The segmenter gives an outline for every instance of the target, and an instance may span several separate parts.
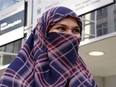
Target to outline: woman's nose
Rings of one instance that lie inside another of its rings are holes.
[[[67,30],[66,32],[65,30],[65,33],[70,34],[72,34],[71,30]]]

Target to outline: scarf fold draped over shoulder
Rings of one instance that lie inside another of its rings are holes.
[[[55,7],[51,9],[50,9],[42,15],[43,16],[39,19],[38,23],[32,32],[30,36],[20,51],[15,59],[6,70],[0,79],[0,87],[97,87],[96,83],[88,69],[86,65],[81,58],[78,53],[78,49],[80,41],[80,38],[77,37],[73,35],[63,33],[59,33],[53,32],[48,33],[49,29],[57,22],[66,17],[72,17],[76,19],[81,29],[82,24],[78,16],[71,10],[65,7]]]

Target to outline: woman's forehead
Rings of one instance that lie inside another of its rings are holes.
[[[61,20],[65,18],[70,17],[75,18],[75,19],[77,22],[78,24],[78,20],[80,22],[79,27],[81,23],[81,22],[79,17],[78,17],[74,11],[66,7],[56,7],[52,8],[45,12],[43,16],[42,17],[42,22],[43,20],[42,24],[42,28],[43,26],[42,31],[45,32],[45,31],[48,32],[51,27]]]
[[[58,24],[64,24],[64,23],[69,25],[72,24],[76,24],[74,25],[78,26],[78,22],[75,18],[71,17],[66,18],[68,17],[62,19],[59,21],[55,23]]]

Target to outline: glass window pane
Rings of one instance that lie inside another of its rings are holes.
[[[22,40],[18,40],[14,42],[14,46],[13,53],[18,53],[21,48],[21,46]]]
[[[5,50],[5,52],[8,52],[12,53],[13,49],[13,43],[9,43],[11,44],[7,44]]]
[[[0,47],[0,52],[4,52],[5,48],[5,46],[1,46],[3,47]]]
[[[99,25],[97,25],[97,36],[100,36],[108,33],[108,29],[107,22],[106,22],[104,23],[103,23]]]
[[[18,1],[23,1],[21,0],[0,0],[0,11],[5,9],[13,5],[14,4],[20,2]]]
[[[116,31],[116,18],[114,21],[114,31]]]
[[[12,0],[0,0],[0,10],[1,10],[5,9],[14,4],[14,1]]]
[[[102,29],[98,29],[100,30],[97,30],[97,36],[101,36],[102,34]]]
[[[14,60],[16,56],[14,55],[4,54],[3,57],[2,65],[5,65],[10,63]]]

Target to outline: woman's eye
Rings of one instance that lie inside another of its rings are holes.
[[[72,32],[73,33],[75,34],[80,33],[80,30],[78,29],[73,29]]]
[[[65,28],[63,27],[57,27],[56,29],[60,31],[65,31]]]

